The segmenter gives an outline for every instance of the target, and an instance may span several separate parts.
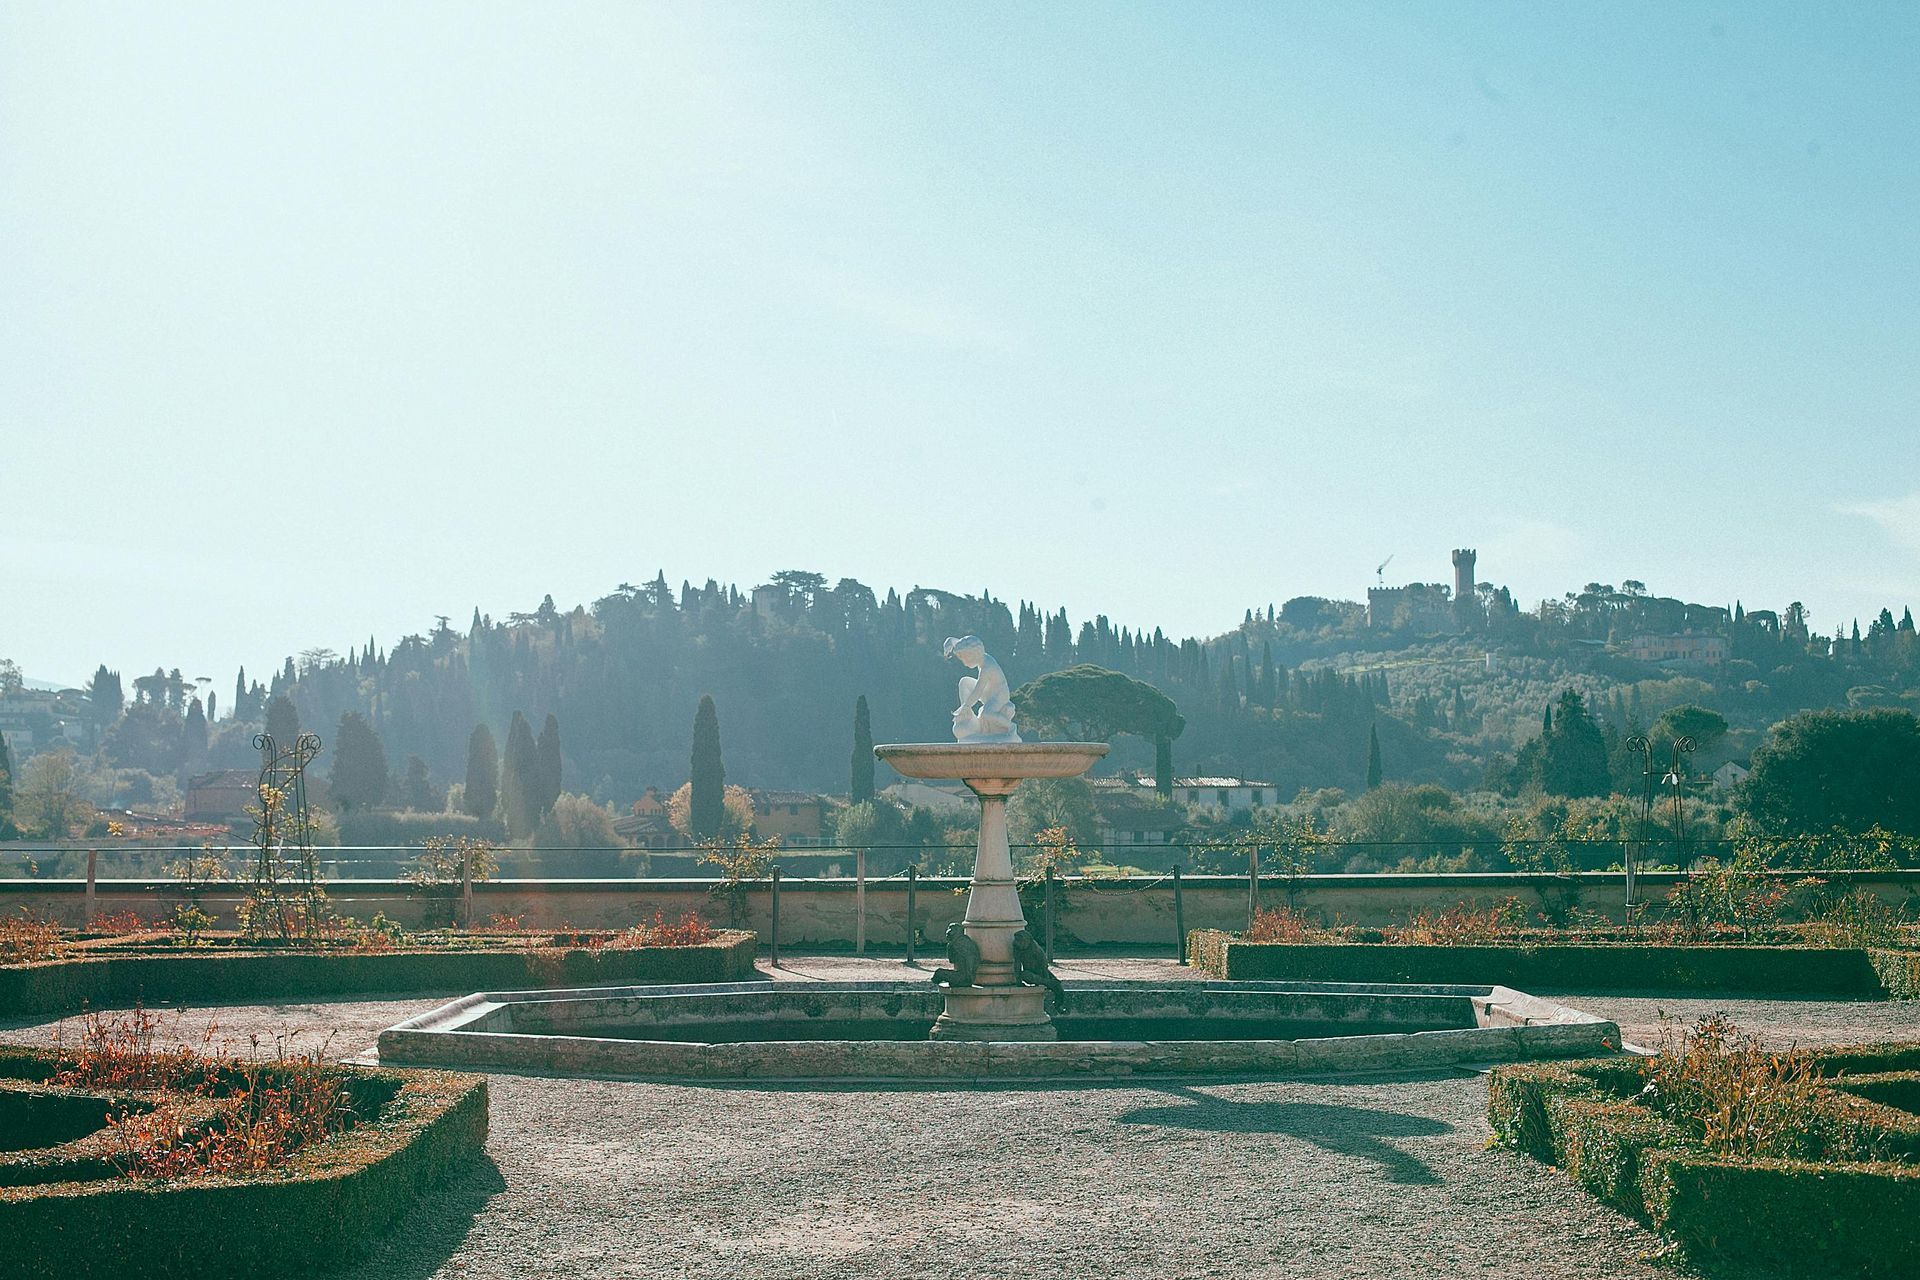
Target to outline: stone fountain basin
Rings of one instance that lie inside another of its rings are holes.
[[[1076,777],[1109,752],[1108,744],[1065,742],[1010,743],[961,743],[888,744],[875,747],[875,756],[906,777],[936,780],[979,778],[1011,779]]]
[[[924,1036],[943,1006],[940,992],[929,985],[894,982],[769,982],[478,993],[389,1028],[378,1039],[382,1063],[679,1080],[1003,1080],[1295,1074],[1427,1069],[1536,1058],[1597,1056],[1619,1050],[1620,1032],[1614,1023],[1507,988],[1486,986],[1104,981],[1068,986],[1069,1008],[1056,1018],[1059,1041],[932,1041]]]

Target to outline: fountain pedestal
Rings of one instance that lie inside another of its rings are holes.
[[[980,948],[980,962],[972,986],[941,986],[946,1006],[933,1028],[932,1038],[979,1040],[1051,1040],[1057,1035],[1044,1006],[1045,989],[1017,983],[1012,946],[1014,935],[1026,926],[1017,891],[1006,826],[1006,798],[1026,778],[1066,778],[1080,775],[1109,750],[1101,743],[970,743],[896,744],[875,747],[875,755],[908,778],[960,780],[979,797],[981,808],[979,837],[963,930]]]

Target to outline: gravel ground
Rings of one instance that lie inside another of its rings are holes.
[[[982,1089],[714,1087],[493,1076],[490,1155],[420,1203],[372,1253],[333,1275],[413,1277],[624,1276],[668,1277],[1177,1277],[1221,1275],[1326,1280],[1342,1277],[1671,1277],[1672,1271],[1644,1259],[1661,1247],[1654,1236],[1529,1159],[1486,1146],[1484,1078],[1455,1074],[1226,1084]],[[1660,1009],[1688,1019],[1713,1007],[1783,1043],[1920,1036],[1920,1006],[1868,1002],[1712,1000],[1651,996],[1558,997],[1621,1022],[1631,1038],[1651,1039]],[[198,1042],[208,1022],[239,1043],[297,1032],[292,1043],[344,1057],[369,1047],[380,1029],[441,1001],[417,998],[240,1007],[162,1015],[165,1036]],[[914,975],[898,963],[837,957],[791,959],[785,981]],[[1159,961],[1068,960],[1068,977],[1181,975]],[[57,1023],[0,1024],[0,1040],[46,1041]]]

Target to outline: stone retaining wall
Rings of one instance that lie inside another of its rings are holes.
[[[1520,873],[1331,875],[1262,879],[1259,903],[1267,908],[1292,903],[1327,920],[1371,927],[1403,921],[1417,911],[1437,912],[1461,903],[1485,907],[1515,896],[1531,910],[1564,911],[1571,905],[1618,921],[1625,889],[1621,874],[1593,872],[1562,876]],[[772,936],[771,895],[765,881],[746,887],[744,918],[733,922],[706,880],[501,880],[474,885],[474,918],[481,924],[494,914],[523,917],[528,927],[618,928],[662,912],[670,919],[695,908],[715,920]],[[1170,876],[1130,880],[1068,878],[1060,881],[1059,939],[1069,944],[1176,947],[1175,896]],[[149,918],[165,918],[181,896],[172,880],[100,880],[89,913],[84,880],[0,879],[0,914],[25,909],[77,928],[93,917],[131,911]],[[784,879],[781,884],[779,937],[783,946],[851,946],[858,932],[856,882],[846,879]],[[431,908],[446,912],[446,898],[430,902],[405,882],[370,880],[331,882],[330,899],[341,912],[366,919],[379,912],[410,926],[422,924]],[[1244,928],[1248,904],[1246,876],[1184,876],[1181,906],[1185,930]],[[864,894],[867,942],[895,950],[906,941],[906,880],[899,876],[867,881]],[[914,914],[924,944],[965,913],[964,879],[927,877],[918,881]],[[1827,877],[1868,889],[1890,904],[1920,907],[1920,870],[1829,873]],[[1639,895],[1657,904],[1683,876],[1671,872],[1639,875]],[[238,893],[201,894],[202,906],[230,928]],[[1805,873],[1781,872],[1791,882]]]

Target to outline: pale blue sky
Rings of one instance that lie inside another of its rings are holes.
[[[1223,630],[1249,605],[1306,593],[1358,597],[1391,552],[1390,581],[1448,578],[1447,548],[1477,545],[1481,574],[1530,602],[1591,580],[1643,579],[1657,592],[1770,607],[1804,598],[1820,628],[1920,596],[1919,10],[1909,5],[520,5],[112,5],[0,3],[0,651],[44,679],[176,665],[229,689],[236,662],[262,672],[299,648],[426,630],[433,617],[591,599],[625,578],[759,580],[780,567],[1029,598],[1181,633]]]

